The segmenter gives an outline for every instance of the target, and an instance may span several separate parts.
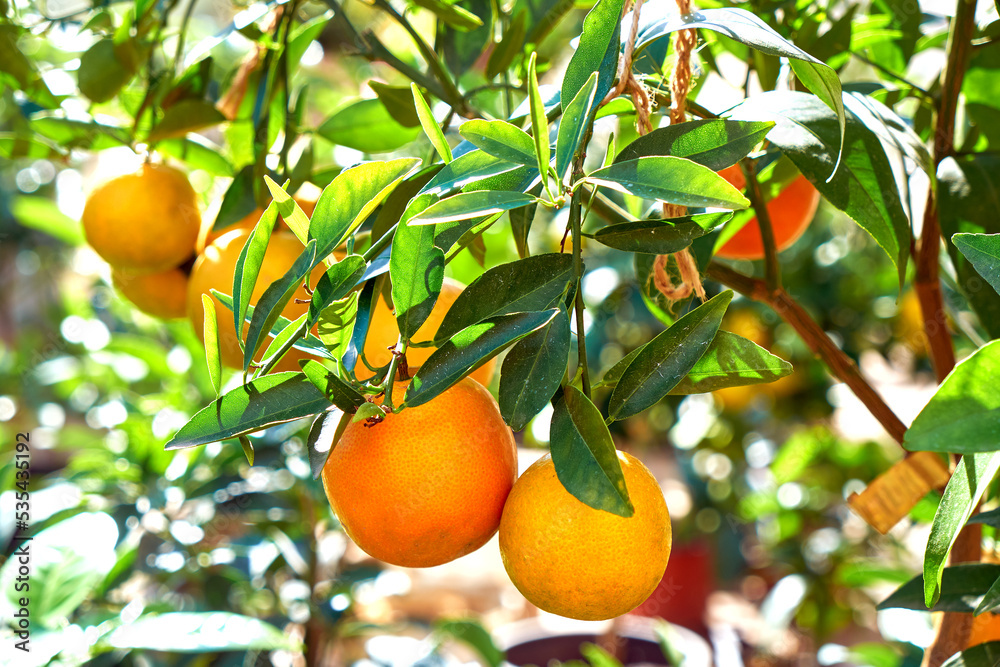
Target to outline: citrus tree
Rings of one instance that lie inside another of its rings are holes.
[[[91,190],[80,221],[87,242],[112,267],[115,286],[139,308],[159,318],[189,318],[204,349],[206,386],[215,394],[166,443],[167,452],[232,440],[254,464],[252,433],[308,418],[307,459],[345,530],[364,551],[386,562],[417,568],[446,562],[481,547],[496,531],[510,580],[538,607],[573,618],[604,619],[628,612],[652,594],[667,567],[672,532],[663,495],[641,461],[616,450],[612,430],[672,397],[769,384],[792,374],[792,365],[755,341],[721,327],[735,293],[768,306],[909,454],[851,499],[851,507],[877,530],[887,532],[933,490],[945,487],[931,524],[922,577],[901,587],[882,605],[947,612],[925,661],[936,666],[972,645],[974,616],[1000,606],[1000,568],[980,561],[982,525],[998,525],[991,512],[976,514],[997,472],[995,374],[1000,279],[994,154],[995,23],[977,23],[976,1],[959,0],[945,30],[922,38],[919,12],[903,3],[773,3],[597,1],[576,28],[572,3],[420,0],[411,5],[378,0],[362,7],[330,0],[247,6],[219,35],[192,35],[196,3],[118,3],[56,16],[22,3],[0,3],[0,69],[7,125],[0,147],[6,159],[67,161],[126,146],[145,159],[138,169]],[[844,213],[878,248],[895,296],[912,284],[939,390],[908,429],[814,315],[783,287],[780,253],[802,239],[820,204]],[[610,257],[626,257],[643,303],[662,330],[609,361],[587,352],[599,303],[587,305],[584,279]],[[364,87],[361,98],[338,100],[303,62],[318,43],[342,52],[336,62]],[[516,481],[515,436],[541,414],[549,420],[550,452]],[[733,61],[743,65],[742,93],[732,100],[703,84]],[[90,42],[66,74],[70,54],[45,44],[48,31],[85,32]],[[927,86],[912,81],[911,60],[932,51],[943,55]],[[978,642],[953,664],[987,664],[1000,647]],[[186,170],[203,182],[215,216],[206,214]],[[238,34],[249,46],[237,57],[230,51]],[[444,276],[460,267],[468,286]]]

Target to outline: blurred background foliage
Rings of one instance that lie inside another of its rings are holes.
[[[289,91],[300,141],[281,153],[296,182],[322,187],[342,168],[372,152],[430,156],[432,149],[416,125],[405,76],[378,58],[359,57],[348,23],[371,32],[405,64],[422,68],[421,55],[395,13],[404,3],[347,1],[334,16],[326,3],[291,2],[287,71],[276,80],[246,63],[275,55],[276,4],[220,1],[112,3],[0,0],[0,352],[1,544],[11,545],[15,435],[30,432],[35,601],[32,664],[239,665],[278,664],[432,665],[498,661],[490,630],[532,615],[510,587],[441,592],[432,576],[385,567],[350,547],[309,468],[302,423],[285,424],[251,436],[257,455],[251,467],[235,441],[174,452],[162,448],[174,431],[214,396],[199,342],[187,320],[160,322],[137,311],[113,289],[108,268],[85,244],[77,221],[90,186],[141,162],[142,139],[159,126],[161,155],[186,163],[207,216],[243,217],[255,205],[254,170],[277,167],[274,139],[286,129],[285,102],[262,105],[269,84]],[[917,571],[926,528],[907,521],[883,538],[848,511],[844,500],[901,457],[875,422],[769,308],[737,298],[723,326],[794,362],[795,374],[777,383],[667,399],[647,413],[612,426],[618,446],[640,453],[661,479],[674,521],[675,550],[661,596],[639,610],[701,631],[722,655],[729,641],[755,664],[915,665],[930,636],[930,615],[898,610],[875,612],[875,601]],[[781,257],[784,283],[902,414],[912,417],[934,387],[914,294],[898,292],[895,271],[871,238],[825,202],[804,237]],[[753,0],[742,4],[810,53],[838,68],[843,82],[874,89],[928,138],[927,95],[934,95],[947,31],[948,3],[871,2]],[[407,4],[406,21],[432,42],[470,106],[503,117],[524,97],[503,87],[519,84],[527,49],[511,56],[511,69],[493,77],[489,27],[521,25],[545,69],[564,67],[588,2],[461,0],[490,26],[460,32],[422,8],[439,2]],[[646,306],[630,255],[588,243],[584,294],[588,308],[587,344],[593,368],[606,369],[664,327]],[[744,88],[771,89],[786,72],[777,60],[707,31],[700,47],[697,103],[718,113],[742,99]],[[996,8],[981,2],[980,39],[968,77],[960,146],[979,149],[996,147]],[[518,257],[505,225],[497,225],[447,267],[450,275],[468,284],[485,268]],[[956,290],[947,293],[960,356],[985,337]],[[559,248],[566,212],[538,212],[530,242],[539,252]],[[672,65],[666,39],[647,53],[651,86]],[[546,445],[549,415],[544,412],[518,437],[526,449]],[[634,133],[634,114],[597,123],[622,146]],[[937,503],[933,493],[914,510],[914,519],[929,520]],[[188,108],[171,135],[169,120],[189,92]],[[266,132],[267,156],[255,155],[254,132]],[[209,118],[200,134],[185,134],[215,109],[226,118]]]

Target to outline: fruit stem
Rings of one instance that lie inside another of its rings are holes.
[[[586,338],[584,323],[584,313],[585,305],[583,300],[582,289],[583,264],[582,259],[581,208],[580,191],[578,190],[573,193],[570,203],[569,219],[572,239],[573,264],[576,277],[576,291],[574,304],[578,350],[578,363],[581,371],[582,391],[589,399],[591,396],[591,386],[587,361]]]
[[[407,345],[404,337],[401,333],[397,342],[392,349],[392,357],[387,372],[383,381],[381,387],[384,392],[383,406],[385,410],[395,413],[398,411],[393,404],[392,392],[396,378],[397,370],[401,370],[400,376],[400,380],[404,380],[408,379],[408,370],[405,359],[405,354]],[[406,377],[402,377],[403,373],[406,373]]]
[[[757,218],[764,251],[765,271],[766,286],[772,291],[781,288],[780,266],[777,257],[777,251],[772,222],[756,174],[756,165],[751,159],[741,160],[740,165],[747,184],[747,194]]]

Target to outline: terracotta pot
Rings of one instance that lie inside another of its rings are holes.
[[[663,619],[671,623],[691,629],[704,636],[708,634],[704,621],[708,597],[715,588],[714,564],[713,553],[705,541],[697,541],[687,544],[675,544],[662,580],[651,596],[631,613],[636,615]]]

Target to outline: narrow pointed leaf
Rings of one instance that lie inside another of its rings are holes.
[[[270,426],[318,413],[329,408],[330,403],[301,372],[287,372],[266,375],[234,389],[213,402],[194,415],[190,421],[181,428],[165,446],[167,450],[186,448],[223,440],[260,430]]]
[[[235,267],[232,293],[233,303],[234,331],[241,332],[243,328],[243,323],[247,315],[250,299],[258,278],[261,265],[266,252],[270,237],[277,219],[277,205],[272,201],[261,216],[241,252]]]
[[[529,96],[529,104],[532,134],[537,164],[543,183],[547,183],[550,158],[549,130],[546,110],[541,97],[537,80],[536,69],[537,52],[533,52],[529,62],[529,74],[528,78]]]
[[[317,326],[317,334],[333,357],[337,359],[343,359],[350,344],[357,315],[358,293],[354,292],[332,303],[321,312]]]
[[[842,138],[837,116],[818,99],[805,93],[789,91],[755,94],[727,113],[732,118],[750,120],[772,120],[776,125],[766,137],[781,150],[832,205],[843,211],[870,234],[896,266],[901,283],[904,276],[909,255],[911,228],[902,204],[894,174],[879,137],[865,126],[854,114],[848,113],[846,131]],[[833,169],[841,158],[841,144],[843,148],[842,160],[835,173]]]
[[[312,239],[284,276],[270,285],[261,296],[256,305],[249,324],[244,352],[244,372],[248,371],[251,361],[273,325],[313,267],[316,255],[316,242]]]
[[[469,31],[483,25],[482,20],[473,13],[464,8],[457,3],[450,3],[445,0],[414,0],[415,4],[432,12],[444,23],[459,31]]]
[[[214,300],[208,294],[202,294],[202,300],[204,312],[203,336],[208,372],[216,394],[219,395],[221,388],[221,368],[217,316]]]
[[[564,388],[563,396],[555,402],[550,429],[550,451],[558,479],[571,494],[590,507],[626,517],[634,515],[634,508],[630,500],[619,458],[607,426],[599,410],[585,394],[571,385]]]
[[[934,395],[913,421],[904,438],[904,447],[912,451],[931,451],[967,454],[1000,450],[1000,394],[996,390],[996,381],[1000,374],[1000,339],[987,344],[957,365],[941,384]]]
[[[983,598],[984,593],[1000,576],[1000,565],[991,563],[961,563],[945,568],[941,582],[941,594],[930,610],[963,613],[972,613]],[[924,575],[919,575],[901,586],[878,605],[878,609],[900,608],[921,611],[928,611],[923,594],[924,588]]]
[[[396,186],[415,170],[420,161],[415,158],[401,158],[393,160],[366,162],[341,171],[333,181],[325,187],[317,202],[309,227],[309,237],[317,240],[317,259],[325,258],[346,240],[390,194]]]
[[[1000,293],[1000,234],[982,234],[960,233],[952,236],[952,240],[955,245],[981,276],[987,280],[994,290]]]
[[[944,662],[940,667],[994,667],[1000,663],[1000,641],[989,641],[966,649],[954,655]]]
[[[319,318],[321,312],[334,302],[342,298],[358,284],[365,272],[366,266],[364,259],[361,255],[351,254],[329,268],[318,281],[313,293],[309,310],[309,325],[313,325]]]
[[[977,616],[984,613],[989,612],[1000,606],[1000,573],[998,577],[986,592],[981,601],[974,612]]]
[[[424,132],[443,161],[447,164],[453,160],[451,149],[427,102],[416,83],[411,83],[411,88],[418,117]]]
[[[636,414],[653,405],[669,393],[690,371],[707,350],[717,333],[723,316],[733,296],[730,290],[716,296],[679,319],[675,324],[648,343],[623,372],[609,399],[608,412],[611,419],[622,419]]]
[[[736,121],[724,119],[695,120],[655,129],[624,147],[614,159],[614,163],[650,156],[669,156],[686,158],[717,171],[735,164],[763,140],[775,123],[768,121]]]
[[[565,108],[561,117],[557,134],[556,149],[556,175],[559,180],[564,180],[578,151],[585,147],[581,145],[589,129],[590,113],[595,101],[595,94],[597,83],[597,74],[595,71],[576,95]]]
[[[392,298],[399,330],[408,340],[428,317],[440,292],[444,275],[444,254],[434,243],[435,227],[426,225],[408,225],[408,220],[425,209],[435,200],[434,196],[424,194],[414,198],[403,215],[395,233],[390,260],[390,274],[392,286]]]
[[[714,207],[730,209],[741,209],[749,207],[749,202],[739,191],[710,169],[684,158],[653,156],[620,162],[593,172],[586,177],[587,181],[622,192],[649,199],[654,199],[690,207]]]
[[[536,201],[535,197],[523,193],[492,190],[483,190],[453,195],[430,206],[409,220],[408,225],[430,225],[492,215],[504,211],[526,206]]]
[[[540,312],[508,314],[492,318],[465,328],[436,349],[434,353],[422,364],[408,387],[405,398],[406,405],[412,407],[425,403],[446,390],[470,372],[474,370],[512,344],[550,322],[560,312],[555,309]]]
[[[321,363],[311,360],[301,362],[300,364],[305,375],[312,384],[335,406],[346,413],[354,413],[366,400],[362,394]]]
[[[502,365],[499,389],[499,408],[505,421],[514,431],[520,431],[547,405],[559,387],[567,369],[571,341],[569,315],[564,306],[549,323],[516,343],[507,354]]]
[[[491,80],[502,73],[506,72],[516,57],[522,53],[527,43],[525,39],[527,28],[528,12],[525,8],[518,12],[510,26],[504,33],[501,40],[494,48],[488,60],[486,71],[487,79]]]
[[[351,415],[342,411],[335,407],[331,407],[330,409],[318,415],[311,426],[307,439],[307,446],[313,479],[319,478],[330,454],[351,420]]]
[[[345,368],[352,369],[359,363],[359,350],[363,350],[367,336],[372,313],[381,289],[375,289],[382,284],[384,277],[377,280],[373,279],[366,282],[359,294],[356,311],[355,322],[349,343],[342,359]]]
[[[423,188],[419,193],[428,194],[443,195],[478,180],[517,169],[521,166],[517,163],[506,161],[477,149],[456,158],[439,171]]]
[[[242,450],[249,465],[253,466],[254,463],[255,453],[253,446],[249,439],[246,435],[238,435],[237,437],[241,445]]]
[[[503,120],[496,120],[490,121],[479,119],[475,119],[466,122],[460,127],[459,132],[468,141],[484,152],[506,161],[535,166],[537,160],[533,140],[528,134],[519,128]]]
[[[312,335],[307,332],[304,336],[294,342],[293,347],[295,348],[323,358],[331,358],[326,349],[318,338]],[[275,321],[269,333],[270,336],[276,336],[280,333],[289,325],[291,321],[283,316],[279,316]],[[213,289],[211,294],[218,300],[228,309],[232,310],[232,297]],[[254,307],[249,305],[244,322],[248,324],[252,318]]]
[[[269,176],[265,175],[264,180],[281,217],[289,228],[303,244],[308,242],[310,222],[309,218],[294,199],[287,192],[284,188],[272,180]]]
[[[263,375],[269,372],[294,345],[300,339],[304,336],[307,330],[306,314],[304,314],[290,322],[270,341],[261,358],[258,375]]]
[[[654,254],[669,254],[677,252],[691,245],[692,241],[705,235],[732,218],[732,213],[703,214],[668,220],[645,220],[615,224],[599,229],[594,235],[594,240],[610,247],[628,252]]]
[[[436,343],[442,343],[467,327],[489,318],[512,313],[540,311],[550,309],[560,300],[575,277],[571,254],[551,253],[499,265],[487,271],[469,285],[456,299],[442,321],[434,337]]]
[[[924,556],[924,600],[927,607],[934,605],[942,594],[942,575],[949,555],[959,532],[966,523],[1000,468],[1000,452],[965,455],[960,459],[952,476],[946,487],[935,515]]]
[[[600,0],[585,17],[579,44],[570,61],[563,79],[561,90],[561,98],[564,103],[568,100],[572,100],[583,87],[592,74],[598,74],[595,99],[602,100],[610,90],[617,68],[620,53],[621,17],[624,0]]]
[[[729,387],[753,385],[773,382],[791,374],[794,369],[790,363],[772,354],[752,341],[729,332],[720,330],[716,335],[708,349],[688,373],[669,393],[676,395],[681,395],[710,392]]]

